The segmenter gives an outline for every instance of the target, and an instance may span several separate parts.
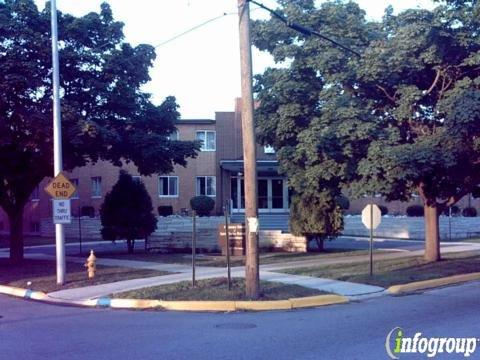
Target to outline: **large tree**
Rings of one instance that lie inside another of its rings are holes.
[[[397,15],[388,7],[382,22],[368,22],[363,11],[355,3],[337,2],[324,3],[318,9],[311,0],[282,1],[278,13],[292,21],[314,29],[361,53],[360,57],[336,47],[317,37],[305,35],[281,25],[276,18],[255,22],[254,27],[254,44],[260,49],[270,52],[277,62],[285,62],[282,68],[270,69],[257,79],[258,98],[261,104],[257,114],[257,126],[262,142],[274,145],[278,150],[282,169],[292,180],[293,187],[327,189],[351,188],[358,194],[380,192],[389,200],[407,200],[415,191],[423,199],[425,210],[426,247],[425,258],[431,261],[440,260],[438,216],[445,207],[452,205],[469,192],[480,182],[480,14],[479,1],[448,1],[431,11],[419,9],[405,11]]]
[[[174,164],[186,165],[186,158],[195,156],[199,146],[196,142],[170,141],[169,136],[175,129],[175,121],[179,116],[175,99],[169,96],[160,106],[153,105],[150,94],[141,91],[142,86],[150,80],[148,72],[155,58],[154,48],[149,45],[132,46],[125,42],[122,23],[114,20],[109,5],[103,3],[99,13],[91,13],[79,18],[66,14],[58,13],[64,169],[69,170],[103,158],[118,166],[124,161],[133,161],[142,175],[172,171]],[[51,50],[49,4],[40,12],[32,0],[5,0],[0,3],[0,72],[2,80],[0,84],[0,205],[8,215],[10,224],[10,258],[16,261],[23,259],[22,213],[30,194],[42,179],[53,174]]]

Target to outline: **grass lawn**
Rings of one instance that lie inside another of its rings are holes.
[[[368,250],[332,249],[320,253],[316,252],[302,253],[277,252],[263,253],[260,254],[260,264],[267,264],[280,263],[294,261],[311,260],[344,256],[355,256],[369,254]],[[103,258],[111,258],[127,260],[134,260],[156,262],[162,263],[191,264],[191,254],[185,253],[169,253],[139,252],[134,254],[105,252],[97,252],[96,255]],[[226,256],[215,254],[198,254],[196,258],[196,264],[200,266],[226,267]],[[231,266],[244,266],[244,256],[231,256]],[[378,253],[386,253],[386,251],[378,251]]]
[[[24,236],[24,246],[49,245],[55,245],[55,237],[27,236]],[[2,247],[9,248],[9,235],[0,235],[0,248]],[[72,238],[66,237],[65,240],[66,243],[74,243],[79,241],[78,238]],[[91,241],[100,240],[98,239],[84,239],[81,241],[85,243]]]
[[[245,279],[235,278],[232,279],[232,290],[228,290],[227,282],[226,278],[198,280],[194,289],[190,281],[186,281],[178,283],[141,289],[137,290],[114,294],[110,296],[117,298],[140,299],[177,300],[249,300],[245,296]],[[319,295],[328,293],[295,285],[290,285],[274,282],[260,281],[261,296],[260,300],[281,300],[296,297],[301,297]]]
[[[83,264],[68,262],[66,265],[67,270],[66,277],[66,284],[62,286],[56,285],[56,266],[54,261],[38,260],[26,260],[20,265],[12,265],[8,259],[0,259],[0,284],[49,292],[66,289],[108,283],[118,281],[138,278],[159,276],[169,274],[168,272],[151,270],[126,268],[122,267],[115,267],[97,266],[97,270],[96,277],[92,280],[87,279],[87,272]],[[26,284],[31,281],[30,285]]]
[[[313,268],[304,268],[281,270],[285,273],[303,275],[376,285],[386,287],[393,285],[438,278],[465,273],[480,272],[480,255],[472,253],[468,254],[446,254],[441,262],[428,263],[421,257],[411,257],[388,260],[374,261],[373,277],[369,277],[369,262],[365,262],[352,264],[342,264],[322,266]]]

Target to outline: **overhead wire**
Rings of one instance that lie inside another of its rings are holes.
[[[324,40],[329,42],[340,48],[356,55],[356,56],[361,57],[360,53],[344,45],[339,42],[324,35],[312,29],[296,23],[291,21],[282,15],[277,12],[258,2],[254,0],[247,0],[245,1],[250,2],[267,11],[273,16],[290,28],[294,30],[307,36],[314,35],[323,39]]]
[[[236,12],[224,12],[222,15],[212,18],[201,23],[170,38],[154,46],[154,48],[157,48],[162,46],[175,40],[208,24],[217,20],[225,17],[226,16],[235,15],[238,13]],[[253,9],[252,8],[251,12],[261,9],[258,7]]]

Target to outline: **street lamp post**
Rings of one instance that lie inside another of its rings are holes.
[[[59,81],[59,67],[58,44],[57,13],[56,4],[56,0],[51,0],[51,21],[52,43],[52,56],[53,98],[53,125],[54,159],[54,177],[58,175],[63,169],[62,146],[61,121],[60,100],[60,96],[59,92],[60,88]],[[56,242],[56,258],[57,284],[63,285],[65,282],[65,248],[64,229],[63,224],[55,224]]]

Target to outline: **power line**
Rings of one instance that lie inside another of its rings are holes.
[[[233,12],[227,13],[226,12],[219,16],[210,19],[187,30],[174,36],[173,37],[158,44],[153,47],[157,48],[164,45],[185,35],[202,27],[210,23],[226,16],[235,14],[237,14]]]
[[[314,30],[293,22],[289,20],[282,15],[277,12],[254,0],[246,0],[269,12],[272,16],[276,18],[282,22],[287,26],[292,29],[305,35],[308,36],[314,35],[323,39],[349,52],[354,54],[359,57],[361,57],[360,53],[332,39]]]
[[[210,19],[187,30],[174,36],[173,37],[158,44],[153,47],[157,48],[162,46],[181,37],[202,27],[212,22],[222,18],[226,16],[235,15],[238,13],[236,12],[224,12],[223,15],[218,16]],[[251,10],[251,12],[261,9],[257,7],[257,8]]]

